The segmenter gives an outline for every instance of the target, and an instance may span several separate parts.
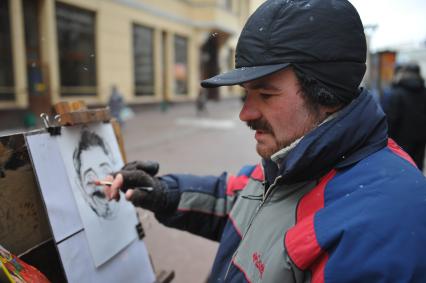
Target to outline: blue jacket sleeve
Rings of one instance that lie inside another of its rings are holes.
[[[167,226],[187,231],[192,233],[212,240],[219,241],[224,227],[228,218],[227,215],[232,205],[232,197],[226,196],[226,185],[227,173],[217,176],[199,176],[179,174],[174,174],[162,176],[161,180],[167,184],[167,197],[169,205],[177,208],[172,212],[160,213],[156,213],[156,218],[163,224]]]

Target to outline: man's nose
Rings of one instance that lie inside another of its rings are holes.
[[[260,118],[261,114],[257,107],[257,104],[255,99],[253,95],[251,94],[247,94],[247,95],[242,108],[240,112],[239,117],[241,121],[246,122]]]

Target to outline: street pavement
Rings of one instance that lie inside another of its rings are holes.
[[[255,164],[260,160],[255,151],[254,133],[238,119],[241,101],[237,99],[230,99],[217,102],[207,102],[207,112],[200,115],[196,114],[195,104],[176,105],[169,108],[167,112],[161,112],[159,108],[143,110],[125,124],[123,131],[127,160],[157,160],[160,164],[160,174],[175,173],[188,173],[200,175],[220,175],[224,170],[234,175],[244,164]],[[152,213],[143,210],[138,210],[146,233],[145,242],[156,270],[174,270],[176,274],[174,283],[193,283],[205,282],[212,264],[217,248],[217,243],[188,233],[166,227],[158,223]]]

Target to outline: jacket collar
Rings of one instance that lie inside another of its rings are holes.
[[[283,183],[293,183],[308,180],[313,180],[323,175],[333,168],[337,169],[352,165],[360,160],[386,146],[387,142],[387,125],[384,113],[374,100],[367,90],[361,89],[361,94],[347,106],[337,113],[334,119],[330,119],[319,126],[307,134],[288,150],[283,154],[275,154],[274,157],[275,162],[270,159],[262,161],[264,167],[265,177],[268,182],[272,183],[278,175],[282,175],[281,179]]]

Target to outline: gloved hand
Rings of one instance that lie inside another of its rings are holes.
[[[119,171],[114,174],[114,178],[110,188],[105,188],[106,195],[111,199],[119,200],[119,190],[123,191],[127,200],[131,201],[133,205],[147,209],[156,212],[160,212],[166,208],[167,204],[167,199],[165,191],[167,185],[163,182],[154,176],[159,172],[159,163],[149,161],[145,162],[140,162],[136,161],[127,164]]]
[[[129,171],[136,170],[142,170],[149,174],[149,175],[154,176],[158,173],[159,169],[159,163],[154,161],[135,161],[125,164],[121,170],[125,170]]]
[[[147,188],[154,188],[159,186],[158,179],[154,177],[159,171],[159,165],[157,162],[149,161],[135,161],[127,164],[119,171],[114,174],[115,177],[118,174],[122,174],[123,178],[123,183],[120,189],[122,191],[125,193],[129,189],[140,187],[142,191],[144,187],[146,191],[150,190]]]

